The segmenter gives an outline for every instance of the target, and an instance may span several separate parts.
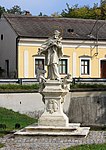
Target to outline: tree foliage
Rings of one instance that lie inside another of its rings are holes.
[[[51,14],[51,17],[61,17],[61,15],[57,12],[53,12],[55,13]]]
[[[13,6],[13,7],[9,9],[5,9],[5,7],[0,6],[0,18],[2,14],[5,13],[19,14],[25,14],[26,11],[25,10],[21,10],[20,6],[17,5]]]
[[[99,7],[98,4],[94,4],[93,7],[85,6],[79,7],[78,4],[77,4],[73,6],[69,6],[68,2],[67,5],[66,3],[67,8],[63,10],[62,11],[60,15],[58,12],[54,12],[54,13],[50,15],[53,17],[61,17],[76,18],[91,19],[97,19],[106,20],[106,0],[101,0],[101,3]],[[20,6],[17,5],[13,6],[13,7],[9,9],[5,9],[5,7],[0,6],[0,16],[4,13],[20,14],[22,15],[25,14],[26,11],[21,9]],[[48,16],[46,15],[41,12],[40,13],[38,16]]]
[[[5,8],[1,6],[0,7],[0,16],[5,12],[6,12]]]
[[[76,18],[91,19],[106,19],[106,3],[103,3],[103,1],[99,7],[98,4],[94,4],[94,6],[92,7],[87,6],[79,7],[77,6],[79,5],[75,5],[72,7],[70,7],[69,4],[65,4],[67,5],[67,9],[63,10],[61,14],[63,16],[61,17]]]
[[[26,11],[22,11],[20,7],[21,6],[16,5],[14,6],[10,9],[7,9],[6,13],[7,11],[7,13],[18,14],[24,14],[25,12]]]
[[[44,17],[48,16],[46,15],[41,12],[40,12],[38,16],[46,16]]]

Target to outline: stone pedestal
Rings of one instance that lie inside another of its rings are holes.
[[[68,118],[65,113],[64,115],[63,108],[64,97],[68,92],[68,90],[67,89],[63,89],[62,86],[62,82],[55,80],[47,80],[44,85],[45,87],[42,91],[41,93],[43,96],[44,101],[45,105],[45,111],[39,119],[38,124],[40,126],[49,126],[62,127],[66,127],[68,126],[68,122],[69,122]]]
[[[17,135],[53,135],[57,135],[55,136],[64,135],[62,136],[66,135],[80,137],[85,137],[88,135],[90,127],[80,127],[80,123],[69,123],[68,117],[64,114],[63,109],[64,98],[65,96],[69,91],[67,86],[66,81],[63,82],[55,80],[46,80],[46,81],[40,91],[40,92],[42,95],[42,99],[45,104],[45,110],[41,117],[39,118],[37,126],[36,124],[33,124],[33,125],[26,127],[26,128],[19,131],[14,134]]]

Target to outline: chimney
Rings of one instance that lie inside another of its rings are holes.
[[[25,15],[28,16],[32,16],[32,15],[29,11],[25,11]]]

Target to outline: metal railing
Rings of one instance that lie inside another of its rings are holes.
[[[35,78],[18,78],[16,79],[0,79],[0,84],[33,84],[38,83],[37,79]],[[73,78],[72,81],[73,84],[79,83],[94,84],[106,84],[106,77],[105,79],[101,78]]]
[[[93,84],[106,84],[106,78],[73,78],[73,84],[80,83]]]

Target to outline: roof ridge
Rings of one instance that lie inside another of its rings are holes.
[[[71,18],[63,17],[59,17],[45,16],[32,16],[24,15],[16,14],[12,14],[8,13],[10,14],[6,13],[3,13],[3,17],[4,16],[7,18],[46,18],[51,19],[55,19],[59,20],[57,19],[67,20],[71,20],[84,21],[96,21],[96,19],[91,19],[77,18]],[[99,21],[106,22],[106,20],[97,20]]]

